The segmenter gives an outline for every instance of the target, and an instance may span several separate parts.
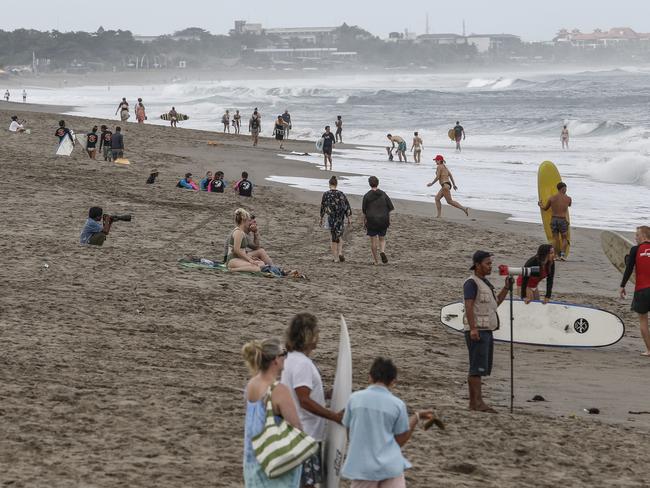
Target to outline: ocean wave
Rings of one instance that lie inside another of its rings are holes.
[[[650,188],[650,157],[641,155],[623,155],[614,158],[602,165],[594,169],[592,175],[596,180],[608,183],[629,184],[634,184]]]
[[[473,89],[487,89],[494,90],[517,89],[525,88],[536,85],[536,82],[518,78],[500,78],[492,79],[476,78],[469,81],[466,88]]]

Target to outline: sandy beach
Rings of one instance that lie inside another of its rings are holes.
[[[314,356],[327,386],[332,384],[336,360],[339,315],[346,315],[352,342],[355,389],[364,388],[372,359],[379,355],[392,357],[400,370],[396,392],[412,409],[433,407],[447,425],[446,431],[417,431],[404,453],[415,467],[407,472],[408,487],[572,487],[647,486],[645,441],[650,430],[650,416],[628,413],[649,410],[648,358],[642,358],[637,316],[629,311],[629,302],[616,299],[620,275],[602,254],[598,231],[574,228],[571,261],[559,263],[553,299],[603,308],[619,315],[626,322],[626,337],[612,347],[590,350],[516,346],[515,413],[509,414],[509,351],[506,345],[497,345],[493,376],[486,381],[485,396],[499,411],[498,416],[467,412],[467,353],[463,338],[439,324],[440,307],[461,298],[473,251],[483,248],[495,253],[495,264],[522,265],[544,239],[540,225],[509,222],[506,215],[471,210],[470,217],[446,206],[443,219],[435,220],[433,203],[397,201],[388,238],[389,265],[373,267],[362,223],[359,197],[350,196],[354,222],[345,247],[346,263],[332,264],[328,250],[329,234],[318,227],[320,193],[302,191],[264,180],[274,174],[323,178],[323,192],[331,172],[278,156],[277,141],[265,138],[253,149],[249,137],[147,125],[125,124],[126,167],[89,159],[79,147],[70,158],[55,157],[57,115],[46,108],[27,104],[19,116],[28,120],[31,135],[0,131],[2,215],[0,317],[3,339],[0,360],[0,420],[4,434],[0,444],[0,482],[11,487],[178,487],[242,487],[243,391],[248,376],[239,351],[246,341],[281,335],[294,313],[310,310],[320,320],[321,340]],[[236,207],[252,209],[260,224],[263,245],[278,264],[306,273],[308,280],[272,279],[181,268],[176,261],[185,255],[220,258]],[[221,169],[231,182],[245,169],[256,186],[253,198],[182,191],[174,186],[187,170],[198,176]],[[97,204],[109,213],[132,213],[132,223],[116,222],[103,248],[82,247],[77,242],[89,208]],[[79,133],[112,121],[66,116],[67,125]],[[288,141],[287,151],[311,152],[313,143]],[[0,118],[7,127],[16,107],[0,103]],[[156,185],[144,185],[152,166],[161,172]],[[546,397],[547,403],[527,402],[536,394]],[[588,415],[583,409],[598,407],[601,415]]]

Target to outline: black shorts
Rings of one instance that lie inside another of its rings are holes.
[[[323,154],[327,155],[331,155],[332,153],[332,149],[331,147],[327,148],[324,147],[323,150]]]
[[[471,340],[470,331],[465,331],[465,339],[469,354],[469,376],[490,376],[492,368],[494,344],[492,331],[486,330],[479,331],[480,337],[480,341],[475,341]]]
[[[640,314],[645,314],[650,312],[650,288],[645,288],[634,292],[633,298],[631,306],[631,310]]]
[[[372,237],[385,237],[387,232],[387,228],[383,228],[385,229],[367,229],[367,236]]]

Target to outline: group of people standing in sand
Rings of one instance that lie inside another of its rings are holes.
[[[117,107],[115,114],[120,116],[120,120],[125,124],[131,116],[130,111],[130,106],[125,96]],[[142,98],[138,98],[137,103],[135,107],[135,114],[137,123],[142,124],[147,120],[146,110]]]

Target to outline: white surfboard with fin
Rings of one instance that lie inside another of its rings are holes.
[[[70,138],[66,135],[59,145],[55,155],[62,156],[71,156],[74,146]]]
[[[338,356],[334,385],[330,405],[330,410],[337,412],[345,408],[352,392],[352,365],[350,341],[346,321],[341,315],[341,323]],[[324,446],[324,456],[326,473],[325,488],[339,488],[341,474],[347,446],[347,433],[345,427],[328,421],[327,434]]]
[[[568,347],[602,347],[614,344],[623,337],[625,330],[622,320],[613,313],[596,308],[559,302],[550,302],[546,304],[536,301],[527,305],[521,300],[514,300],[513,305],[514,324],[513,329],[513,338],[515,343],[545,346]],[[456,302],[443,307],[440,312],[441,322],[448,327],[457,331],[463,331],[464,302]],[[510,341],[510,313],[509,300],[505,300],[498,308],[500,328],[494,332],[494,339],[498,341]]]

